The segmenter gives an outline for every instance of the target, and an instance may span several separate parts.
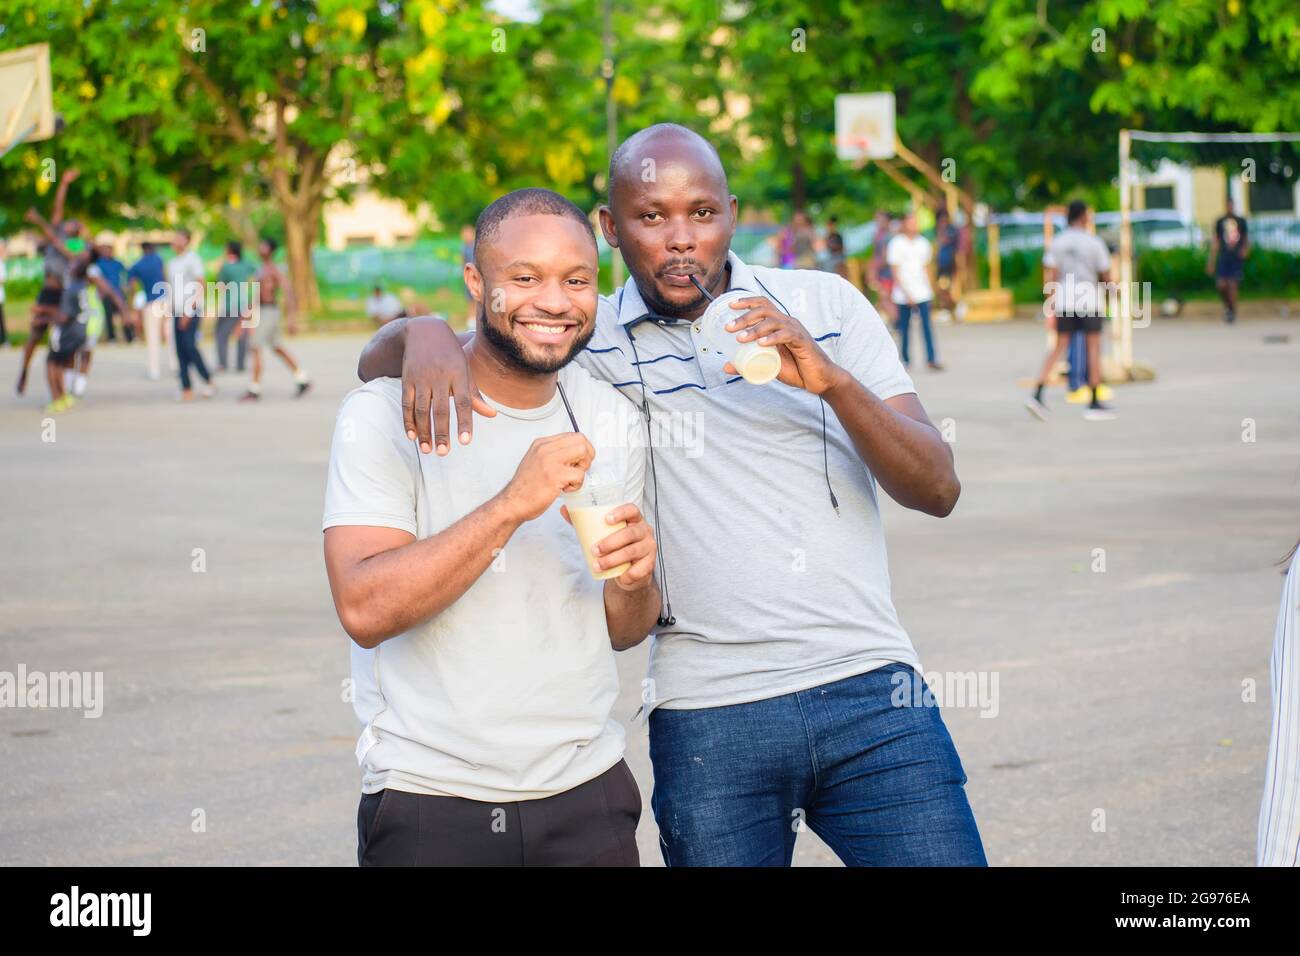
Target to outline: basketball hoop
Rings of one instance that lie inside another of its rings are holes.
[[[55,134],[57,122],[53,109],[48,44],[42,43],[0,53],[0,158],[21,143],[49,139]]]
[[[835,141],[838,158],[848,162],[892,158],[896,155],[895,110],[895,98],[892,92],[839,94],[835,99],[836,132]]]

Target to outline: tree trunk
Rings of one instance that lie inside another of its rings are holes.
[[[295,204],[291,206],[281,205],[286,237],[286,252],[290,281],[297,313],[304,324],[321,308],[318,286],[311,255],[316,238],[319,212],[318,205],[304,210]]]
[[[791,198],[792,212],[803,211],[806,204],[806,181],[804,169],[797,153],[792,163],[792,179]],[[796,142],[795,149],[799,150],[799,144]]]

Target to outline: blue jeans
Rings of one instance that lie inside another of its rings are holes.
[[[1071,334],[1071,339],[1068,351],[1069,370],[1068,375],[1068,384],[1071,392],[1088,383],[1088,368],[1085,332],[1076,331]]]
[[[898,304],[898,315],[897,326],[900,336],[900,355],[904,365],[910,364],[909,346],[912,306],[905,304]],[[927,362],[933,364],[937,362],[936,353],[930,318],[930,301],[919,302],[915,307],[919,313],[926,352]]]
[[[174,317],[174,337],[179,367],[181,386],[183,390],[189,391],[192,386],[190,371],[191,364],[205,383],[210,383],[211,377],[200,352],[197,343],[201,320],[200,316],[190,317],[188,328],[182,329],[180,317]]]
[[[966,775],[936,706],[923,706],[912,682],[921,678],[907,665],[891,664],[867,673],[806,690],[752,703],[692,710],[656,708],[649,717],[650,753],[654,771],[653,810],[660,832],[661,851],[668,866],[789,866],[798,831],[806,824],[849,866],[987,866],[978,830],[964,790]]]

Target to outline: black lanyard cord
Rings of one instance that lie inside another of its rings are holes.
[[[659,577],[663,603],[657,623],[660,628],[677,624],[672,612],[663,553],[660,521],[658,507],[658,484],[651,429],[651,416],[644,379],[642,374],[634,336],[629,328],[625,327],[632,348],[640,386],[642,401],[642,410],[646,425],[647,449],[653,486],[653,501],[652,505],[656,546],[657,570]]]
[[[830,501],[836,514],[839,515],[839,504],[832,487],[829,476],[828,453],[828,445],[825,401],[819,397],[822,427],[823,463],[824,475],[828,490]],[[791,314],[781,301],[755,276],[755,280],[766,295],[789,316]]]

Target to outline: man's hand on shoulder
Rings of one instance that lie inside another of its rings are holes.
[[[472,439],[474,413],[494,418],[497,412],[482,396],[475,384],[460,340],[447,322],[434,316],[421,316],[393,322],[377,333],[376,340],[390,330],[397,332],[397,345],[401,350],[402,401],[404,425],[408,438],[419,443],[420,450],[425,453],[436,451],[441,457],[450,451],[450,410],[454,401],[460,444],[469,444]]]

